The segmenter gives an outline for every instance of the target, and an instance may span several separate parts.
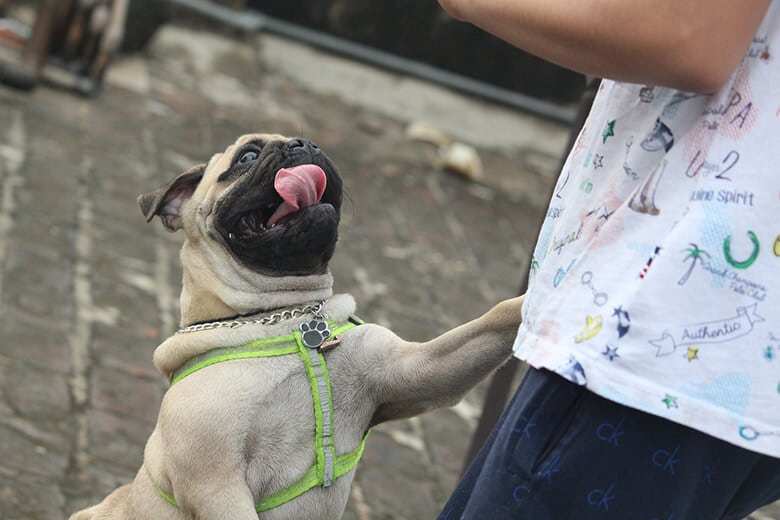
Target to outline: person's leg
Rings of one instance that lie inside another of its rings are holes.
[[[439,520],[452,520],[471,517],[464,515],[466,511],[476,508],[486,518],[501,519],[514,515],[518,504],[526,500],[524,484],[518,480],[513,470],[515,466],[511,461],[517,447],[525,448],[516,454],[523,460],[543,452],[550,441],[549,437],[563,421],[567,421],[567,412],[574,407],[585,390],[559,377],[550,375],[530,368],[490,436],[464,475],[439,516]]]
[[[514,416],[513,411],[522,410],[523,404],[517,401],[527,401],[532,396],[538,394],[536,377],[524,377],[514,395],[488,437],[462,476],[456,488],[451,495],[444,509],[439,517],[439,520],[452,520],[460,517],[462,511],[471,498],[474,486],[483,473],[485,466],[486,459],[493,449],[493,445],[499,432],[503,430],[503,426],[509,416],[511,421]]]
[[[733,497],[723,516],[724,520],[737,520],[746,518],[752,512],[767,504],[780,500],[780,459],[769,457],[759,457],[749,476]]]
[[[611,515],[616,518],[658,519],[662,520],[738,518],[777,498],[780,493],[780,460],[747,451],[688,428],[606,400],[550,372],[531,369],[486,445],[466,474],[442,512],[440,520],[501,518],[590,519]]]

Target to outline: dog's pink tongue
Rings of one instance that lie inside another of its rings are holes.
[[[289,168],[280,169],[276,174],[274,186],[278,194],[282,197],[283,201],[268,220],[267,225],[270,227],[286,216],[296,212],[303,208],[317,204],[325,191],[327,182],[325,173],[319,166],[312,164],[305,164]]]

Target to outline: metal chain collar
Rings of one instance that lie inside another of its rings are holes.
[[[307,314],[314,314],[315,317],[320,316],[324,301],[317,302],[319,303],[309,304],[300,308],[285,309],[280,311],[263,317],[250,320],[235,320],[219,321],[196,324],[177,330],[175,334],[185,333],[222,328],[231,328],[231,329],[250,324],[261,325],[272,325],[284,320],[290,319]]]

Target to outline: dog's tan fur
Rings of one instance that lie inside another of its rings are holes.
[[[302,364],[296,355],[220,363],[196,372],[170,388],[162,401],[158,422],[147,443],[142,466],[133,482],[116,490],[95,507],[73,514],[72,520],[103,519],[337,519],[344,511],[354,470],[327,488],[316,487],[286,504],[257,515],[256,501],[298,480],[314,461],[314,422],[311,392]],[[459,401],[465,392],[508,358],[519,323],[522,296],[501,302],[482,316],[424,343],[407,342],[384,327],[370,324],[359,326],[342,335],[340,345],[326,354],[332,389],[337,454],[355,450],[367,428],[385,421],[407,417]],[[209,233],[214,205],[232,186],[217,180],[241,145],[253,136],[244,136],[223,153],[212,157],[196,190],[170,222],[173,229],[182,227],[186,238],[182,249],[183,285],[181,304],[183,325],[326,299],[323,311],[331,320],[342,321],[356,311],[351,295],[333,295],[330,273],[279,277],[258,274],[240,264]],[[234,329],[221,328],[172,336],[156,349],[153,363],[167,377],[191,357],[217,347],[242,344],[253,339],[287,334],[312,317],[304,316],[268,326],[248,325]],[[161,498],[155,484],[176,497],[178,510]],[[281,136],[267,136],[263,139],[287,140]]]

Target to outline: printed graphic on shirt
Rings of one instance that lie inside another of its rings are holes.
[[[668,125],[663,122],[660,118],[657,118],[653,129],[643,140],[640,145],[642,149],[649,152],[653,152],[661,150],[668,152],[674,144],[674,136]]]
[[[615,136],[615,130],[616,120],[610,120],[607,124],[602,136],[603,143],[606,143],[608,138]]]
[[[606,345],[604,351],[601,353],[610,361],[614,361],[615,358],[619,358],[620,357],[617,351],[618,351],[618,347],[614,347],[609,345]]]
[[[594,170],[597,170],[604,167],[603,161],[604,157],[604,156],[599,154],[595,154],[592,165],[593,165]]]
[[[624,159],[622,167],[625,175],[632,180],[637,181],[640,179],[639,173],[630,166],[629,161],[629,157],[633,144],[633,136],[629,136],[625,143]]]
[[[589,211],[585,216],[595,219],[595,225],[593,229],[594,234],[598,232],[603,224],[607,222],[610,217],[614,214],[614,210],[610,211],[607,204],[602,204],[594,209]]]
[[[728,371],[705,383],[695,382],[689,382],[680,387],[680,392],[694,399],[708,403],[716,407],[726,410],[731,414],[741,415],[749,407],[751,388],[754,382],[748,373],[734,371]]]
[[[575,335],[575,343],[581,343],[589,340],[596,336],[602,330],[603,322],[602,315],[589,315],[585,317],[585,325],[579,334]]]
[[[765,321],[763,317],[757,314],[757,304],[736,308],[736,315],[706,322],[679,326],[665,330],[659,338],[649,340],[650,344],[657,349],[656,357],[666,356],[674,353],[678,347],[682,346],[724,343],[749,334],[753,331],[755,324]]]
[[[562,200],[564,191],[568,183],[570,176],[570,171],[566,170],[561,177],[555,190],[555,197]]]
[[[765,63],[770,62],[773,58],[768,41],[768,37],[767,33],[762,35],[758,35],[754,37],[746,54],[747,58],[752,59],[757,59]]]
[[[593,275],[592,271],[587,271],[582,274],[581,279],[581,284],[586,287],[592,292],[593,296],[593,303],[598,306],[602,306],[606,304],[609,298],[607,293],[597,290],[593,283]]]
[[[618,321],[617,326],[618,337],[621,338],[625,336],[630,330],[631,320],[628,311],[624,310],[621,305],[613,310],[612,317],[617,317]]]
[[[562,376],[579,385],[587,385],[587,378],[584,369],[574,356],[570,356],[567,363],[555,369],[555,372]]]
[[[678,285],[685,285],[690,277],[697,263],[703,263],[706,258],[710,258],[710,254],[700,248],[696,243],[690,243],[688,248],[684,251],[686,255],[683,261],[684,263],[688,263],[688,268],[680,280],[677,281]]]
[[[753,231],[748,231],[747,233],[752,243],[753,248],[750,254],[742,260],[736,260],[731,253],[731,236],[727,236],[724,240],[723,245],[723,251],[727,262],[733,267],[740,269],[746,269],[753,265],[759,255],[760,249],[760,243],[756,235]]]
[[[726,99],[719,99],[710,104],[705,110],[702,125],[704,131],[710,133],[717,131],[735,140],[742,138],[755,122],[756,118],[752,98],[752,91],[747,77],[743,73],[738,75],[731,91]]]
[[[571,262],[565,270],[559,267],[553,279],[553,285],[556,289],[558,287],[570,270],[575,263],[575,260],[572,260]]]
[[[759,431],[751,425],[741,425],[738,429],[739,436],[744,439],[748,441],[753,441],[757,440],[760,436],[780,436],[780,429],[776,430],[771,430]]]
[[[726,206],[730,205],[748,207],[754,207],[755,194],[751,191],[747,190],[727,189],[722,189],[718,190],[712,189],[696,188],[690,195],[689,202],[713,202],[719,205]],[[724,180],[732,180],[724,176],[725,171],[715,177]],[[716,167],[711,171],[717,171]]]
[[[762,356],[767,362],[771,363],[775,361],[780,353],[780,339],[775,336],[773,332],[770,332],[768,336],[768,340],[767,344],[763,350]]]
[[[746,71],[742,70],[737,74],[730,92],[725,96],[714,98],[704,110],[700,125],[693,128],[685,137],[684,142],[685,156],[689,162],[685,174],[691,178],[714,175],[716,179],[731,182],[738,171],[737,166],[742,157],[736,147],[725,151],[719,146],[710,158],[710,149],[716,135],[725,136],[736,142],[743,138],[754,125],[757,117],[753,104],[752,91]]]
[[[682,252],[686,254],[682,262],[687,265],[687,269],[677,283],[681,286],[686,285],[697,266],[702,270],[710,274],[712,287],[725,287],[737,294],[747,296],[757,301],[765,301],[767,290],[764,284],[748,278],[740,272],[718,265],[711,255],[696,244],[692,243]],[[752,264],[751,259],[752,253],[741,265],[748,267]],[[724,259],[730,264],[729,259],[724,252]],[[757,253],[757,249],[752,250]]]
[[[653,255],[649,257],[642,271],[640,272],[639,277],[640,279],[644,279],[648,272],[652,264],[655,259],[659,254],[661,250],[661,246],[656,246]]]
[[[662,401],[666,406],[667,409],[674,408],[678,408],[677,399],[677,397],[669,394],[665,394],[664,399],[663,397]]]
[[[655,200],[657,189],[663,177],[667,162],[664,160],[658,165],[633,194],[628,205],[630,209],[639,213],[655,216],[660,215],[660,210],[656,205]]]
[[[660,214],[660,210],[656,205],[655,199],[658,187],[663,178],[666,167],[667,161],[663,159],[653,170],[636,191],[629,202],[629,208],[637,212],[655,216]],[[659,152],[668,153],[674,145],[675,139],[670,127],[659,118],[657,118],[652,131],[647,134],[640,144],[641,149],[647,152]],[[634,172],[625,161],[624,166],[624,173]],[[632,145],[627,142],[627,149]],[[634,178],[638,178],[637,174]]]
[[[641,102],[646,103],[650,103],[654,100],[655,96],[654,92],[655,88],[654,86],[650,86],[646,85],[646,86],[642,87],[639,93],[639,98]]]

